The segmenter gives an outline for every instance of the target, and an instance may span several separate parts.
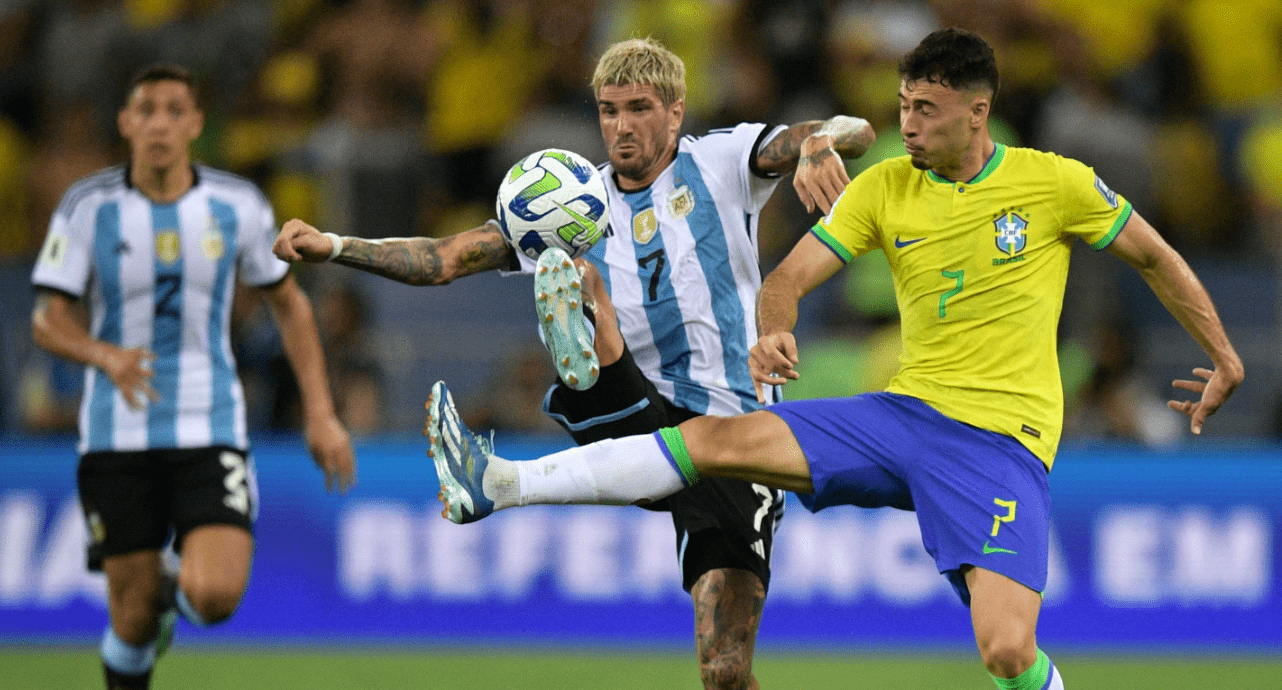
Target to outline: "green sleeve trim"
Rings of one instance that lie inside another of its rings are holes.
[[[1050,660],[1040,648],[1037,651],[1037,657],[1033,665],[1023,673],[1016,677],[1010,679],[992,676],[997,687],[1006,690],[1039,690],[1044,686],[1050,671]]]
[[[679,429],[675,427],[664,427],[659,430],[660,435],[677,465],[687,486],[694,484],[700,479],[691,459]]]
[[[1127,201],[1121,213],[1108,233],[1100,240],[1090,245],[1092,249],[1101,250],[1109,246],[1120,232],[1133,213],[1133,208],[1129,201]]]
[[[856,257],[843,245],[833,237],[820,225],[816,224],[811,230],[814,235],[841,259],[844,263],[848,263]]]

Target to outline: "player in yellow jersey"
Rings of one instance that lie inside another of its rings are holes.
[[[1063,690],[1062,675],[1037,646],[1035,632],[1047,572],[1050,502],[1047,480],[1061,431],[1063,411],[1055,341],[1072,242],[1078,238],[1129,262],[1212,359],[1214,369],[1194,368],[1197,379],[1173,383],[1199,399],[1169,404],[1189,416],[1195,435],[1243,379],[1243,368],[1207,294],[1186,263],[1130,205],[1081,163],[1043,152],[999,146],[989,136],[987,118],[999,84],[992,48],[975,34],[948,28],[927,36],[900,64],[901,131],[909,155],[873,166],[849,184],[831,210],[764,281],[758,299],[759,340],[750,355],[756,389],[796,379],[797,347],[792,334],[800,299],[860,254],[881,248],[889,257],[903,324],[901,368],[885,392],[835,399],[785,402],[740,417],[701,417],[655,433],[602,442],[536,459],[521,473],[473,436],[458,419],[442,382],[434,389],[427,429],[446,505],[495,510],[538,502],[625,504],[659,499],[706,476],[732,477],[796,492],[811,511],[839,504],[916,510],[924,545],[970,610],[979,652],[999,689]]]

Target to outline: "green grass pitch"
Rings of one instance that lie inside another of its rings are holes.
[[[594,651],[590,653],[496,651],[477,653],[429,649],[288,649],[245,650],[210,647],[177,649],[160,661],[152,681],[156,690],[235,688],[239,690],[386,690],[415,689],[633,690],[649,688],[672,690],[700,687],[692,654]],[[813,655],[768,651],[758,654],[756,676],[765,690],[825,688],[938,688],[942,690],[990,690],[995,687],[979,665],[977,655]],[[1056,659],[1071,690],[1161,690],[1227,688],[1238,690],[1276,690],[1282,687],[1282,657],[1226,657],[1099,656],[1064,655]],[[6,690],[95,689],[103,687],[97,653],[89,649],[0,648],[0,686]]]

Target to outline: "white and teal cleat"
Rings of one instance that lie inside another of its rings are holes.
[[[551,246],[540,254],[534,276],[536,308],[544,341],[552,356],[560,379],[573,389],[582,391],[591,388],[597,380],[600,372],[598,358],[594,348],[592,333],[583,313],[582,286],[581,276],[566,252]]]
[[[456,523],[462,524],[480,520],[493,512],[494,504],[483,492],[482,483],[485,470],[493,453],[492,442],[471,432],[459,417],[450,392],[442,380],[434,384],[425,406],[429,414],[423,434],[429,437],[428,455],[433,459],[440,487],[438,498],[444,505],[442,516]]]
[[[181,567],[180,559],[170,546],[162,551],[161,556],[162,571],[161,584],[161,592],[162,610],[159,618],[157,636],[154,642],[156,658],[163,656],[171,646],[174,638],[179,612],[177,606],[178,579]]]

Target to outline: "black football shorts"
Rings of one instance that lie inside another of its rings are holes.
[[[102,558],[144,549],[161,549],[173,533],[175,550],[180,553],[184,537],[196,527],[214,524],[234,525],[251,532],[258,505],[257,484],[252,460],[245,451],[220,446],[207,448],[93,452],[81,456],[77,475],[80,499],[89,533],[88,561],[90,570],[100,570]]]
[[[676,531],[676,545],[685,588],[688,592],[703,574],[713,569],[736,568],[754,572],[768,590],[773,536],[784,510],[784,492],[757,484],[733,479],[703,478],[692,486],[662,500],[643,506],[649,510],[670,511]],[[674,426],[699,414],[677,407],[663,397],[637,366],[626,348],[620,361],[602,368],[597,383],[586,391],[576,391],[558,381],[547,401],[545,411],[568,430],[579,446],[605,439],[652,433],[663,427]]]

